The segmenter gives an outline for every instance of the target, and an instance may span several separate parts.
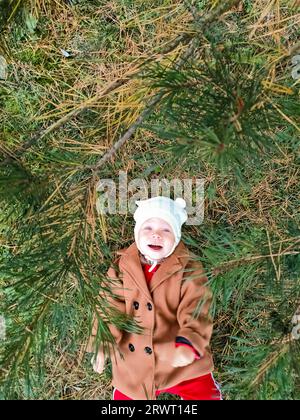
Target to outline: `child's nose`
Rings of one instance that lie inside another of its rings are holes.
[[[157,232],[153,232],[153,237],[156,238],[160,238],[160,234]]]

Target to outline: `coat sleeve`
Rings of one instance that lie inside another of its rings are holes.
[[[108,280],[105,284],[105,288],[109,288],[112,292],[113,296],[109,293],[104,291],[100,293],[105,300],[113,310],[116,310],[122,313],[126,313],[126,308],[123,289],[123,284],[117,273],[117,271],[111,266],[107,272],[106,276]],[[102,317],[103,320],[108,322],[109,329],[111,333],[114,338],[117,346],[121,340],[123,332],[114,325],[107,320],[107,314],[104,313],[103,309],[97,308],[98,316]],[[95,352],[96,337],[98,328],[98,319],[96,315],[94,315],[91,335],[89,338],[86,348],[86,352]]]
[[[184,337],[191,342],[193,346],[198,352],[203,357],[209,344],[213,328],[213,321],[209,313],[212,300],[212,293],[209,287],[205,283],[207,282],[207,278],[204,274],[204,270],[202,264],[199,262],[192,262],[187,265],[188,272],[184,273],[183,282],[181,288],[181,297],[177,312],[177,318],[180,328],[177,334],[179,336]]]

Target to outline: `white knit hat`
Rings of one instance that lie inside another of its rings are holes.
[[[168,254],[163,258],[165,258],[171,254],[179,243],[181,236],[181,226],[188,218],[186,210],[185,211],[186,204],[185,200],[181,198],[177,198],[175,201],[167,197],[162,196],[158,196],[145,200],[136,201],[137,206],[138,206],[134,214],[134,219],[136,222],[134,230],[135,240],[137,247],[139,247],[138,240],[138,233],[140,228],[145,221],[151,218],[157,217],[162,219],[170,225],[173,231],[175,238],[174,246]]]

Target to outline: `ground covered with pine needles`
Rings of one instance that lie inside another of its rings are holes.
[[[94,212],[95,196],[88,187],[94,173],[89,171],[113,145],[125,129],[134,123],[145,105],[145,99],[160,87],[151,81],[152,70],[134,77],[145,60],[166,64],[181,54],[185,46],[180,44],[166,52],[171,41],[185,32],[197,13],[201,16],[219,6],[217,1],[199,1],[196,8],[187,8],[185,2],[170,0],[54,1],[30,0],[8,21],[2,22],[1,51],[7,62],[7,78],[0,80],[0,150],[4,161],[16,157],[23,165],[8,170],[2,165],[0,184],[1,194],[1,267],[29,250],[37,237],[52,241],[54,254],[58,241],[68,238],[64,250],[67,255],[75,255],[79,234],[87,255],[95,255],[95,277],[98,269],[104,274],[113,252],[130,244],[134,238],[132,214],[105,217]],[[156,124],[165,115],[155,114],[99,169],[97,176],[102,179],[111,178],[117,181],[120,171],[126,172],[129,179],[144,178],[148,181],[158,178],[176,179],[200,178],[205,180],[204,221],[200,226],[186,226],[181,237],[191,250],[202,258],[216,296],[214,310],[215,320],[212,341],[216,381],[221,382],[225,399],[277,399],[292,398],[299,387],[299,379],[288,375],[291,359],[289,355],[289,338],[298,290],[300,261],[299,174],[299,117],[293,108],[289,114],[277,107],[283,125],[276,133],[276,148],[269,150],[267,158],[258,162],[244,158],[241,172],[237,175],[226,159],[220,162],[219,154],[212,155],[210,146],[191,159],[190,149],[180,148],[178,157],[169,146],[170,138],[157,129]],[[50,331],[42,385],[29,389],[26,385],[26,372],[18,368],[19,381],[13,392],[15,399],[111,399],[110,366],[100,377],[92,371],[89,357],[84,350],[88,332],[88,320],[85,298],[77,292],[81,282],[72,271],[57,295],[52,295],[51,323],[65,325],[64,329]],[[265,101],[288,100],[295,95],[299,98],[299,81],[292,78],[291,58],[298,50],[292,51],[299,38],[300,11],[296,1],[244,1],[222,17],[223,31],[243,43],[242,54],[255,53],[256,64],[268,63],[268,71],[262,81]],[[81,223],[76,212],[81,207],[86,215],[86,223],[80,234]],[[268,300],[261,300],[266,287],[279,291]],[[19,195],[13,206],[7,204],[8,178],[12,197]],[[89,274],[83,264],[77,271],[84,281],[89,281]],[[32,221],[30,241],[22,223]],[[37,208],[32,208],[32,196],[43,197],[42,207],[37,197]],[[11,306],[13,322],[18,323],[18,309]],[[32,184],[26,178],[27,171],[40,182]],[[4,286],[7,280],[4,267],[0,280]],[[22,271],[26,262],[24,257],[16,270]],[[269,353],[270,336],[275,348]],[[9,363],[1,372],[6,375],[10,367]],[[256,346],[261,346],[261,353],[255,353]],[[57,220],[65,220],[57,229]],[[40,230],[34,231],[37,219]],[[48,184],[48,196],[43,195]]]

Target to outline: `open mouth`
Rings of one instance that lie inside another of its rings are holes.
[[[149,244],[151,245],[147,245],[153,250],[158,251],[162,249],[163,247],[160,245],[155,245]]]

